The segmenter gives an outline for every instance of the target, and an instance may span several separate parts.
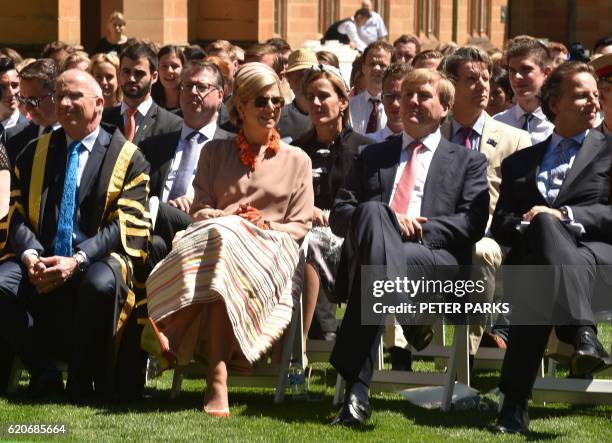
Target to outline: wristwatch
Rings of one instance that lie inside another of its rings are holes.
[[[77,263],[77,271],[82,272],[86,270],[89,263],[88,259],[86,255],[83,251],[77,251],[73,256]]]

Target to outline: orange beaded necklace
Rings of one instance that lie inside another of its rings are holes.
[[[252,145],[247,141],[243,130],[241,130],[236,137],[236,143],[238,147],[240,160],[245,166],[250,166],[251,171],[254,171],[256,167],[258,151],[254,145]],[[280,135],[274,128],[271,132],[266,149],[266,158],[274,157],[280,148]]]

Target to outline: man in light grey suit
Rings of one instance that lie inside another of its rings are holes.
[[[441,129],[442,135],[448,140],[484,154],[488,161],[487,174],[490,198],[488,228],[498,199],[501,182],[501,164],[504,159],[513,153],[532,144],[527,132],[496,121],[485,112],[490,92],[490,85],[489,81],[492,67],[491,60],[484,51],[471,47],[463,47],[445,59],[442,69],[455,85],[455,100],[452,110],[452,117],[444,123]],[[493,298],[495,286],[495,272],[500,267],[504,257],[504,251],[487,233],[475,246],[473,257],[473,265],[481,267],[488,285],[481,301],[490,302]],[[474,355],[478,348],[484,329],[484,324],[471,324],[470,329],[470,354]]]

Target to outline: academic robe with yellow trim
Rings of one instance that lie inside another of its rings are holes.
[[[146,257],[151,231],[147,200],[149,189],[149,165],[140,151],[117,130],[111,134],[102,127],[87,161],[78,190],[76,222],[86,239],[73,245],[75,251],[83,250],[91,262],[105,261],[112,269],[117,281],[114,318],[115,358],[118,372],[120,364],[124,373],[118,376],[118,391],[134,390],[136,396],[144,380],[144,354],[135,346],[139,343],[141,326],[147,317],[144,289]],[[13,170],[9,216],[0,230],[9,226],[8,244],[4,244],[5,235],[0,236],[0,245],[5,251],[4,259],[16,254],[18,258],[26,249],[34,249],[44,256],[54,256],[54,243],[68,155],[66,136],[62,128],[32,141],[17,158]],[[132,372],[126,378],[125,372]],[[129,343],[121,343],[129,338]]]

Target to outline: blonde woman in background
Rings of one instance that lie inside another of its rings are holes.
[[[118,84],[119,58],[113,54],[100,53],[93,56],[90,63],[89,72],[96,80],[102,89],[105,109],[114,107],[120,105],[123,97],[121,89]]]

